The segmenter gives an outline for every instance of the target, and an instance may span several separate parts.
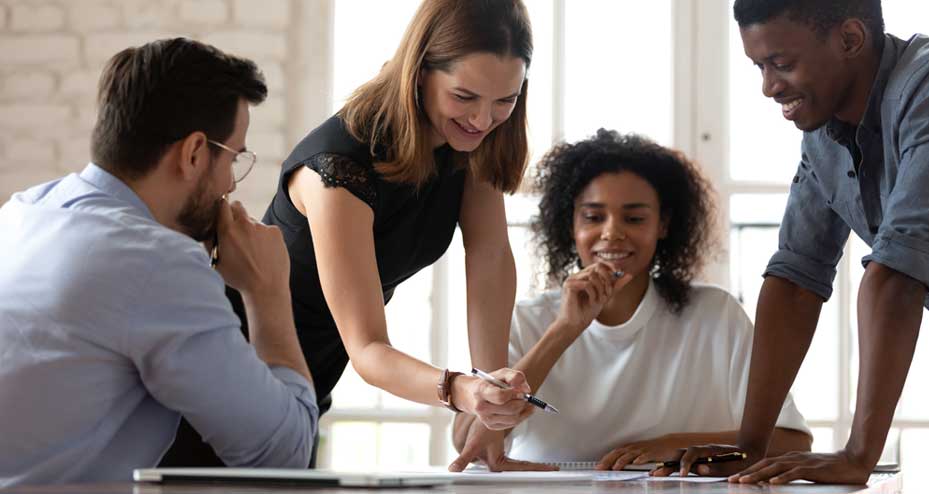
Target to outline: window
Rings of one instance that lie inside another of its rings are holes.
[[[640,133],[686,152],[703,165],[717,189],[726,231],[721,259],[709,269],[706,279],[730,288],[753,318],[764,267],[777,246],[777,234],[789,186],[799,161],[801,133],[781,117],[778,106],[761,95],[759,73],[745,57],[731,11],[732,0],[656,0],[648,3],[617,0],[525,0],[533,24],[535,51],[530,71],[529,109],[532,163],[536,162],[554,141],[583,139],[601,127]],[[443,409],[406,402],[365,384],[349,366],[335,391],[333,409],[323,418],[320,466],[337,468],[410,467],[446,464],[455,457],[450,442],[451,413]],[[818,331],[792,391],[814,432],[816,450],[830,451],[844,445],[851,424],[857,368],[855,299],[866,247],[853,237],[839,269],[833,299],[824,306]],[[399,287],[387,310],[390,339],[401,350],[439,366],[466,369],[470,366],[467,341],[463,253],[459,234],[443,259]],[[334,0],[333,37],[332,110],[338,109],[351,90],[372,77],[392,53],[420,1]],[[928,343],[922,339],[888,443],[911,468],[929,458],[918,445],[929,436],[929,399],[919,392],[929,381]],[[529,297],[545,287],[527,228],[538,199],[526,193],[507,198],[509,232],[518,271],[517,299]],[[887,30],[905,39],[922,28],[929,11],[921,2],[884,1]]]

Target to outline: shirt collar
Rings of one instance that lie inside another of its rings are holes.
[[[885,34],[882,52],[878,70],[870,92],[867,105],[861,121],[857,127],[863,128],[879,134],[881,130],[881,104],[885,90],[891,74],[895,68],[901,51],[902,40],[890,34]],[[830,138],[839,142],[848,135],[849,129],[856,128],[833,117],[826,125],[826,131]]]
[[[98,189],[107,194],[128,203],[140,211],[147,217],[153,220],[155,219],[147,205],[142,200],[127,184],[107,171],[95,164],[90,162],[79,175],[81,179],[89,183]]]
[[[620,325],[612,326],[604,325],[595,319],[587,330],[593,333],[612,339],[624,340],[634,337],[650,320],[654,314],[658,306],[659,300],[659,296],[653,282],[650,278],[648,287],[644,296],[638,307],[630,319]]]

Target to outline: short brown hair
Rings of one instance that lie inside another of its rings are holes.
[[[267,88],[262,74],[252,61],[228,55],[211,46],[184,37],[156,41],[121,51],[110,59],[101,76],[98,95],[98,114],[92,137],[91,153],[94,163],[120,177],[138,180],[152,170],[170,145],[196,131],[202,131],[211,139],[223,142],[233,133],[239,100],[244,99],[253,104],[261,103],[267,97]]]
[[[457,60],[474,53],[488,53],[500,56],[513,56],[523,59],[528,70],[532,55],[532,37],[528,13],[521,0],[424,0],[407,29],[393,58],[387,62],[375,78],[358,88],[340,111],[350,133],[357,139],[369,143],[373,155],[377,146],[386,149],[386,161],[377,165],[377,171],[391,181],[421,185],[436,173],[428,130],[429,122],[418,100],[418,80],[421,69],[448,71]],[[467,156],[468,167],[475,177],[488,182],[503,191],[514,192],[519,186],[528,158],[526,103],[528,84],[526,80],[509,119],[495,129],[476,150]]]

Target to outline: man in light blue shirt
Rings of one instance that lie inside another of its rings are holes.
[[[101,79],[99,113],[92,141],[93,160],[82,172],[17,193],[0,210],[0,488],[24,484],[129,481],[134,468],[154,467],[172,442],[182,414],[228,465],[305,468],[309,461],[317,425],[318,411],[311,377],[299,347],[293,323],[289,289],[289,259],[279,231],[251,220],[241,205],[223,200],[254,164],[255,155],[244,149],[250,105],[262,102],[268,91],[255,64],[190,40],[174,38],[124,50],[111,59]],[[224,294],[224,282],[241,291],[249,312],[249,345],[240,332],[240,323]],[[221,246],[215,270],[201,241]]]

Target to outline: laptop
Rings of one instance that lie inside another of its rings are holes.
[[[327,470],[249,468],[155,468],[151,469],[135,469],[132,478],[137,482],[166,483],[223,483],[304,485],[338,487],[420,487],[452,484],[452,479],[446,474],[391,472],[347,472]]]

